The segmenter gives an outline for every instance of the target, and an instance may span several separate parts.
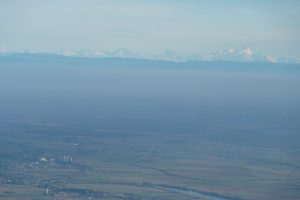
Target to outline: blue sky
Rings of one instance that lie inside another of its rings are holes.
[[[233,48],[241,48],[248,46],[256,50],[275,56],[300,56],[300,1],[284,0],[280,1],[258,0],[247,1],[241,0],[209,0],[205,1],[199,0],[117,0],[83,0],[79,1],[73,0],[18,0],[0,0],[0,45],[4,46],[13,51],[47,51],[54,52],[69,49],[88,49],[97,51],[112,50],[119,48],[127,48],[146,53],[158,53],[167,49],[204,54],[212,51]]]

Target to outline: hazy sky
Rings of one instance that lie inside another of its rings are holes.
[[[300,0],[253,0],[249,1],[243,0],[205,0],[120,0],[83,0],[79,1],[73,0],[0,0],[0,45],[5,46],[10,50],[47,51],[56,51],[69,49],[112,50],[119,48],[127,48],[147,53],[156,53],[169,49],[204,54],[216,50],[220,50],[230,48],[241,48],[248,46],[256,50],[275,56],[284,56],[289,55],[300,56]]]

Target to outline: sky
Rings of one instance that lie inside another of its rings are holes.
[[[274,56],[300,56],[300,0],[253,0],[249,1],[241,0],[141,0],[24,0],[0,0],[0,45],[2,49],[6,48],[11,51],[54,52],[65,50],[75,50],[86,49],[94,51],[109,51],[121,48],[126,48],[145,53],[157,53],[167,50],[171,50],[203,54],[222,49],[250,47],[256,50]]]

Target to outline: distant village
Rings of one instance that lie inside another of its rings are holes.
[[[67,188],[59,186],[55,183],[63,181],[61,180],[52,179],[50,180],[37,180],[32,177],[24,175],[23,173],[17,173],[16,166],[10,166],[13,164],[9,163],[9,164],[2,162],[0,165],[0,184],[5,184],[20,185],[36,187],[45,189],[43,195],[48,196],[52,199],[56,199],[56,195],[71,194],[80,197],[80,199],[114,199],[135,200],[142,199],[142,198],[130,193],[112,193],[87,189],[71,188]],[[44,156],[39,157],[36,161],[21,164],[23,168],[35,169],[46,168],[60,168],[81,167],[73,163],[73,157],[69,155],[64,155],[59,158],[52,158]],[[0,199],[10,193],[12,193],[8,191],[0,191]]]

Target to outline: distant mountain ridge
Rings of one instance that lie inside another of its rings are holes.
[[[167,50],[160,54],[154,54],[148,55],[144,54],[124,48],[121,48],[114,51],[105,51],[101,52],[96,50],[95,52],[86,50],[76,51],[64,51],[63,55],[69,56],[96,57],[108,57],[131,58],[136,58],[149,59],[162,60],[182,62],[194,60],[207,61],[225,61],[248,62],[259,62],[282,63],[296,63],[300,64],[300,58],[292,56],[288,57],[275,58],[271,56],[261,53],[255,51],[248,47],[244,47],[246,48],[235,50],[237,49],[230,48],[225,50],[212,52],[206,55],[202,56],[196,53],[192,54],[187,53],[178,51]]]
[[[195,61],[219,61],[242,62],[257,62],[280,63],[289,63],[300,64],[300,58],[293,56],[276,58],[256,51],[248,47],[240,49],[229,48],[225,50],[212,52],[206,55],[202,55],[195,53],[192,54],[184,52],[178,51],[167,50],[159,54],[145,54],[125,48],[117,49],[113,51],[95,51],[83,49],[81,50],[66,50],[60,51],[56,53],[50,53],[60,55],[71,57],[99,58],[106,58],[110,57],[121,58],[144,59],[159,60],[180,62]],[[6,49],[2,47],[0,52],[0,56],[2,56],[19,53],[17,52],[11,52]]]
[[[97,67],[110,69],[114,68],[119,69],[141,69],[170,70],[202,70],[226,72],[226,71],[235,72],[267,72],[300,74],[300,64],[292,63],[285,63],[257,62],[224,61],[195,60],[193,61],[178,62],[163,60],[159,60],[140,58],[131,58],[109,57],[79,57],[45,53],[8,53],[6,54],[0,54],[0,71],[2,67],[26,66],[30,68],[33,66],[43,67],[44,64],[48,66],[57,67],[64,69],[65,66],[72,67]]]

